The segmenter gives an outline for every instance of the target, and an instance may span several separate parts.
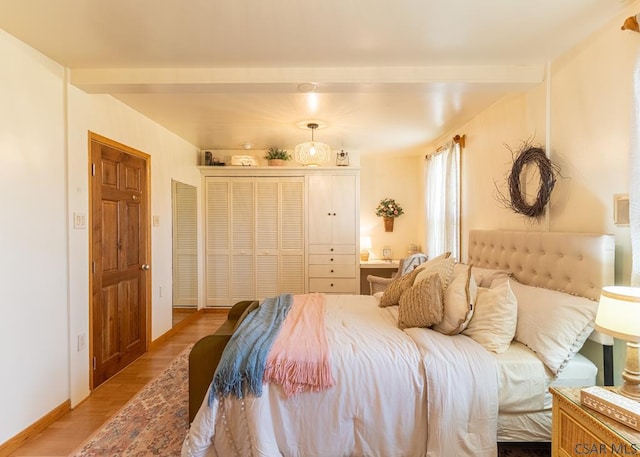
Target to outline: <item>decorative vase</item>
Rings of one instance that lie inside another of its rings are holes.
[[[390,217],[383,217],[384,221],[385,232],[393,232],[394,222],[394,218]]]
[[[284,166],[285,162],[285,160],[281,159],[269,159],[268,161],[268,165],[271,166]]]

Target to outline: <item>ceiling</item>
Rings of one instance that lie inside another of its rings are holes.
[[[274,146],[290,149],[311,136],[305,124],[317,121],[321,127],[315,133],[315,139],[347,151],[409,153],[459,126],[509,92],[523,90],[544,81],[546,64],[578,43],[625,9],[632,0],[393,0],[68,0],[0,0],[0,28],[70,69],[70,82],[88,93],[108,93],[202,149],[242,149],[245,143],[258,150]],[[300,90],[299,84],[316,83],[314,91]]]

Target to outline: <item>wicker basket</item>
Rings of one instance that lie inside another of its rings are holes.
[[[385,232],[393,232],[394,222],[394,218],[390,217],[384,217],[384,222]]]

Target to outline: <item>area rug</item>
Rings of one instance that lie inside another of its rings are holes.
[[[139,457],[148,456],[179,457],[183,440],[188,427],[188,356],[191,345],[178,355],[160,375],[151,381],[75,451],[69,457]],[[531,449],[499,445],[498,457],[550,457],[550,451],[546,449]]]
[[[151,456],[176,457],[180,456],[181,446],[188,427],[188,356],[192,345],[190,345],[172,360],[167,368],[157,377],[151,381],[73,453],[69,457],[116,457],[134,457]]]

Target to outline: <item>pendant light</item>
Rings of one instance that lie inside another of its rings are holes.
[[[317,166],[326,163],[329,159],[331,151],[330,146],[326,144],[314,141],[314,130],[318,128],[318,123],[307,123],[307,128],[311,129],[311,141],[299,144],[295,148],[294,154],[295,156],[295,160],[299,163],[306,166]]]

